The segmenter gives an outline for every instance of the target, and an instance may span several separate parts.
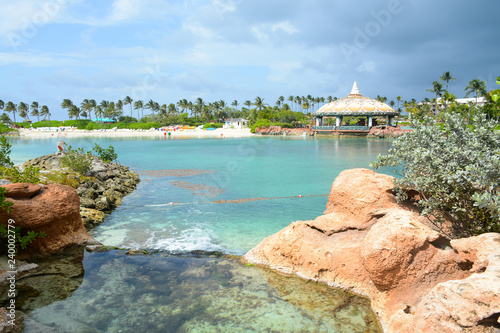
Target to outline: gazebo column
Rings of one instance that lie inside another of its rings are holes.
[[[342,120],[343,117],[341,116],[336,116],[336,126],[339,127],[341,126]]]
[[[389,116],[388,118],[388,122],[389,126],[394,126],[394,116]]]
[[[368,122],[368,127],[371,128],[372,126],[372,116],[368,116],[367,118],[368,118],[367,124]]]

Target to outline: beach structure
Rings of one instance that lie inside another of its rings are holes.
[[[248,120],[241,118],[230,118],[226,120],[224,126],[223,124],[223,128],[227,129],[231,128],[238,129],[248,128]]]
[[[394,117],[399,114],[395,110],[388,105],[382,102],[367,97],[363,97],[359,90],[356,82],[354,82],[351,92],[348,96],[331,102],[321,107],[313,115],[315,118],[315,126],[312,126],[312,130],[317,134],[344,134],[367,135],[372,127],[378,125],[377,117],[387,117],[386,125],[395,127]],[[348,125],[344,123],[344,117],[356,117],[360,119],[356,125]]]

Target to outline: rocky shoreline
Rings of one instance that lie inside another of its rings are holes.
[[[497,332],[500,326],[500,233],[488,233],[473,237],[452,240],[432,228],[411,202],[397,203],[393,192],[393,177],[365,169],[356,169],[343,171],[333,183],[325,213],[312,221],[297,221],[264,240],[245,255],[245,259],[252,264],[261,265],[283,273],[297,275],[306,279],[326,283],[331,286],[343,288],[371,298],[373,310],[377,313],[385,332]]]
[[[80,212],[84,225],[88,230],[95,227],[103,222],[106,215],[122,204],[122,198],[134,191],[141,180],[138,175],[128,167],[113,163],[106,163],[94,156],[91,170],[84,176],[92,177],[92,180],[84,182],[77,187],[76,190],[80,199]],[[32,167],[38,168],[43,172],[62,169],[60,160],[63,154],[49,154],[28,161],[23,164],[23,168]]]

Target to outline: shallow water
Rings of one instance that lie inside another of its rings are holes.
[[[111,246],[157,249],[179,252],[198,250],[220,251],[232,254],[242,254],[258,244],[261,240],[297,220],[314,219],[324,211],[332,182],[341,171],[351,168],[368,168],[371,161],[375,161],[378,154],[385,154],[392,144],[392,140],[357,138],[324,139],[259,137],[257,138],[229,139],[147,140],[143,138],[75,138],[67,141],[74,147],[80,146],[90,151],[95,141],[104,147],[112,144],[118,153],[119,161],[139,173],[142,181],[135,192],[123,199],[123,205],[110,215],[104,224],[92,231],[92,235],[99,241]],[[30,158],[54,152],[58,138],[42,140],[15,140],[12,155],[15,162],[20,163]]]
[[[118,154],[119,162],[140,173],[141,181],[136,191],[123,199],[123,204],[110,215],[102,225],[90,232],[95,238],[106,245],[183,253],[195,250],[212,251],[241,255],[256,245],[263,239],[297,220],[314,219],[324,211],[332,182],[341,171],[352,168],[367,168],[378,154],[385,154],[393,142],[387,139],[345,138],[262,138],[226,139],[154,140],[142,138],[78,138],[67,140],[70,145],[90,150],[95,142],[104,147],[113,145]],[[75,292],[62,302],[54,295],[55,303],[33,301],[31,318],[27,323],[26,332],[45,332],[44,327],[65,332],[217,332],[257,331],[262,332],[371,332],[373,317],[362,303],[363,299],[346,295],[326,287],[296,279],[282,277],[269,271],[254,267],[246,267],[227,259],[165,257],[161,255],[138,257],[125,256],[117,252],[87,254],[84,259],[85,277]],[[13,139],[12,158],[16,164],[31,158],[55,152],[58,138],[38,140]],[[69,286],[81,277],[62,283]]]
[[[158,254],[150,256],[130,256],[118,251],[101,253],[86,253],[83,261],[84,275],[77,290],[70,297],[39,308],[31,312],[29,319],[25,320],[25,332],[226,332],[376,332],[380,329],[370,308],[369,301],[323,285],[293,277],[285,277],[265,269],[245,266],[232,259],[206,257],[198,258],[172,257]],[[24,302],[25,307],[32,308],[37,305]],[[57,280],[53,280],[53,285],[58,287]],[[79,271],[73,268],[66,271]]]

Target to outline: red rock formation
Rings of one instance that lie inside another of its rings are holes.
[[[426,225],[426,220],[407,206],[399,205],[391,191],[393,187],[392,177],[364,169],[355,169],[342,172],[333,184],[325,214],[312,221],[297,221],[275,234],[267,238],[244,256],[248,261],[287,273],[294,273],[305,278],[325,282],[332,286],[338,286],[366,295],[372,299],[372,306],[387,332],[461,332],[462,328],[477,325],[486,320],[496,320],[500,309],[500,280],[494,276],[500,274],[500,234],[487,234],[466,239],[451,241]]]
[[[0,224],[7,225],[8,219],[14,219],[14,227],[20,227],[23,234],[29,231],[42,232],[48,235],[44,238],[39,238],[28,246],[26,250],[20,251],[19,256],[36,256],[50,254],[72,245],[82,245],[96,242],[86,231],[80,216],[79,194],[73,188],[62,185],[47,185],[43,186],[30,184],[12,184],[2,186],[7,188],[6,200],[14,203],[11,213],[0,211]]]
[[[368,132],[368,136],[381,137],[398,137],[412,130],[408,130],[402,129],[398,126],[394,127],[393,126],[379,125],[380,126],[375,126],[371,128],[369,134]]]

